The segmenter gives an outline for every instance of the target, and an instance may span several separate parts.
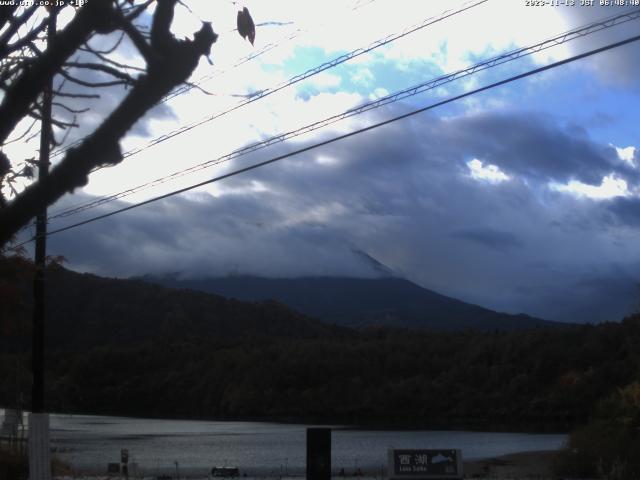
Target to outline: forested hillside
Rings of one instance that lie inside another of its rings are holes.
[[[177,291],[133,281],[111,280],[67,271],[58,267],[48,272],[51,283],[47,329],[47,398],[52,411],[226,419],[311,420],[315,421],[388,425],[455,427],[564,429],[585,422],[599,400],[640,378],[640,317],[631,317],[620,323],[561,327],[512,332],[429,332],[382,328],[357,331],[325,325],[274,303],[244,303],[197,292]],[[14,403],[18,386],[25,394],[28,405],[29,383],[28,277],[21,268],[4,269],[5,281],[15,275],[16,281],[0,284],[4,296],[0,372],[0,405]],[[23,285],[22,291],[8,286]]]
[[[195,339],[209,339],[214,340],[235,338],[244,339],[258,337],[309,337],[336,334],[344,330],[333,327],[295,312],[276,302],[242,302],[196,291],[171,289],[138,281],[103,278],[89,274],[78,274],[54,264],[47,271],[46,327],[47,347],[50,351],[66,350],[87,351],[94,347],[110,345],[117,347],[134,346],[150,341],[154,342]],[[14,333],[11,339],[5,336],[0,342],[4,350],[27,349],[30,344],[29,330],[31,310],[31,263],[18,259],[4,260],[6,282],[0,284],[0,295],[5,297],[3,317],[6,330]]]
[[[60,352],[50,355],[50,397],[56,409],[100,413],[221,418],[251,418],[359,423],[517,428],[565,428],[586,421],[595,402],[637,378],[640,355],[640,322],[634,318],[619,324],[496,334],[455,334],[378,331],[351,337],[303,339],[264,339],[257,341],[187,341],[178,337],[172,341],[125,348],[97,347],[81,352]]]

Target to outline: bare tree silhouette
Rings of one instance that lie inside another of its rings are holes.
[[[71,128],[78,126],[77,116],[87,111],[89,107],[77,107],[78,102],[97,98],[103,89],[120,85],[127,89],[126,95],[92,132],[74,147],[67,150],[45,179],[33,182],[19,193],[16,188],[8,200],[0,192],[0,247],[4,245],[44,207],[53,203],[66,193],[87,184],[90,172],[100,166],[119,164],[122,159],[119,141],[145,113],[177,86],[187,81],[202,56],[208,56],[217,36],[209,23],[204,23],[191,39],[178,39],[171,31],[177,0],[90,0],[76,8],[71,20],[46,43],[48,19],[41,6],[6,5],[0,9],[0,89],[3,95],[0,105],[0,186],[11,187],[20,177],[32,177],[36,161],[32,159],[9,159],[5,148],[10,142],[24,141],[33,135],[42,118],[43,93],[53,77],[57,82],[53,95],[57,111],[67,113],[52,120],[51,146],[55,148],[63,142]],[[143,67],[123,64],[113,54],[126,36],[144,61]],[[101,49],[90,46],[90,39],[105,35],[116,36],[114,45]],[[63,7],[47,7],[48,15],[56,15]],[[54,127],[61,139],[52,134]],[[150,13],[152,3],[156,8]]]

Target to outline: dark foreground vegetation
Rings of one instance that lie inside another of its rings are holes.
[[[635,382],[618,390],[604,399],[598,402],[587,424],[579,427],[570,434],[567,447],[558,454],[554,463],[556,473],[565,476],[584,478],[596,477],[613,480],[640,479],[640,383]]]
[[[26,479],[28,476],[28,460],[25,452],[18,452],[0,443],[0,478],[4,480],[11,480]]]
[[[358,331],[318,323],[274,302],[244,303],[191,291],[177,291],[138,282],[105,279],[53,267],[48,274],[51,281],[47,337],[47,400],[50,411],[122,415],[322,422],[384,426],[573,431],[568,449],[556,462],[559,473],[582,475],[623,471],[627,478],[640,478],[638,440],[640,419],[640,316],[631,316],[622,322],[505,332],[435,332],[381,329]],[[29,316],[28,283],[21,283],[30,267],[24,261],[4,259],[0,273],[0,290],[4,294],[0,373],[0,404],[12,405],[18,389],[25,393],[28,406],[29,380]]]
[[[5,480],[27,480],[29,476],[28,453],[26,448],[17,448],[4,442],[0,442],[0,479]],[[54,476],[65,476],[73,473],[69,465],[61,461],[56,457],[52,457],[52,472]]]

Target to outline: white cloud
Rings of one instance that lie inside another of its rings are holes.
[[[499,183],[510,179],[510,177],[500,170],[498,166],[489,164],[484,166],[483,162],[477,159],[474,159],[466,163],[469,169],[471,177],[477,180],[482,180],[494,183]]]
[[[241,195],[265,193],[270,191],[267,185],[263,182],[256,180],[251,180],[240,186],[232,186],[228,184],[219,184],[215,185],[215,192],[214,197],[224,195]],[[196,199],[201,199],[202,202],[205,203],[211,200],[209,196],[200,191],[193,194]]]
[[[320,154],[322,155],[317,155],[315,159],[317,164],[324,166],[336,166],[340,163],[339,159],[333,156],[325,155]]]
[[[369,100],[374,101],[381,98],[388,96],[390,92],[387,89],[379,87],[374,90],[369,96]]]
[[[361,103],[363,99],[358,95],[341,92],[333,93],[320,93],[307,99],[297,97],[294,89],[289,89],[246,106],[219,119],[204,124],[127,159],[116,168],[102,170],[92,175],[91,181],[84,191],[96,195],[106,195],[129,188],[219,157],[249,144],[296,129],[350,109]],[[151,124],[154,136],[160,136],[173,130],[180,124],[195,122],[203,118],[203,109],[214,114],[232,106],[239,100],[193,94],[176,98],[175,111],[181,122],[172,121],[156,122]],[[268,149],[251,155],[188,175],[128,197],[129,201],[139,201],[152,195],[157,195],[195,183],[256,160],[263,160],[272,154]],[[367,119],[358,116],[343,120],[332,125],[290,140],[289,144],[297,144],[302,141],[310,141],[317,136],[330,132],[345,133],[354,129]],[[125,149],[145,144],[149,140],[131,137],[122,141]],[[206,189],[211,193],[217,192],[212,186]]]
[[[360,67],[351,76],[351,81],[356,84],[364,86],[370,86],[374,80],[374,76],[370,69],[364,67]]]
[[[600,185],[591,185],[573,180],[566,184],[561,184],[553,183],[549,186],[554,190],[571,194],[578,197],[584,197],[596,200],[603,200],[618,197],[625,197],[631,195],[627,183],[624,179],[618,178],[613,175],[609,175],[603,178]]]
[[[305,82],[310,84],[320,89],[327,88],[334,88],[340,85],[342,81],[342,79],[339,75],[331,74],[327,72],[322,72],[315,75]]]
[[[634,159],[635,153],[637,148],[633,146],[629,146],[625,148],[615,147],[617,153],[620,160],[627,162],[630,166],[635,166]]]
[[[566,31],[568,27],[567,19],[555,8],[528,8],[523,3],[510,0],[496,0],[472,8],[421,29],[391,44],[377,60],[394,62],[398,68],[405,69],[427,62],[436,63],[444,72],[453,72],[469,66],[476,61],[472,58],[487,58],[516,47],[529,45]],[[409,25],[414,26],[431,18],[440,16],[445,8],[456,10],[462,6],[462,2],[446,5],[435,2],[412,2],[410,8],[398,9],[390,9],[388,5],[371,13],[385,20],[384,24],[388,26],[388,33],[403,32]],[[566,56],[569,47],[557,46],[533,55],[534,61],[541,64]]]

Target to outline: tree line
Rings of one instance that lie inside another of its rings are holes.
[[[632,315],[621,321],[594,325],[568,325],[519,331],[418,331],[384,328],[356,330],[328,325],[299,314],[275,302],[241,302],[199,292],[173,290],[137,281],[125,281],[72,273],[53,262],[47,273],[52,285],[48,306],[46,394],[48,411],[58,412],[184,418],[317,422],[384,427],[572,431],[567,449],[557,458],[557,470],[564,475],[609,475],[619,471],[636,479],[640,465],[632,459],[640,457],[640,314]],[[0,406],[14,406],[19,399],[27,409],[30,401],[30,289],[31,263],[18,257],[0,257],[0,306],[2,334],[0,344]]]

